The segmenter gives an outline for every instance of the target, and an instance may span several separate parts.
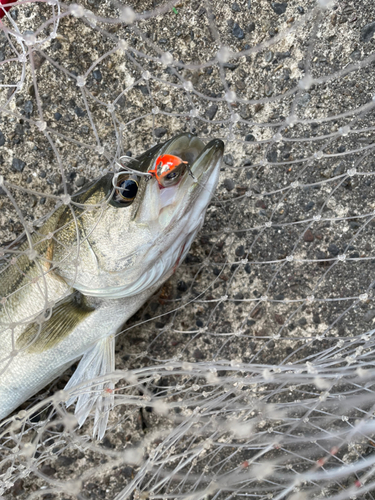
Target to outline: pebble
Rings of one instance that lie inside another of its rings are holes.
[[[306,93],[302,96],[301,96],[298,102],[298,106],[300,107],[304,107],[308,105],[308,104],[311,99],[311,95],[308,93]]]
[[[0,61],[4,61],[5,59],[5,55],[3,51],[0,51]]]
[[[205,357],[201,350],[197,349],[195,349],[193,353],[193,357],[196,359],[204,359]]]
[[[330,244],[328,248],[328,252],[333,256],[337,256],[340,252],[339,248],[333,243],[331,244]]]
[[[93,77],[96,81],[100,82],[102,79],[102,75],[100,71],[101,70],[96,70],[92,72],[93,76]]]
[[[144,96],[148,96],[150,92],[149,91],[148,87],[145,85],[139,85],[135,88],[138,88]]]
[[[223,183],[225,188],[227,191],[231,191],[235,188],[235,184],[233,180],[231,179],[225,179]]]
[[[271,163],[276,163],[277,161],[277,150],[272,150],[267,153],[267,161]]]
[[[51,179],[51,182],[57,185],[61,184],[62,180],[61,174],[55,174],[53,175],[52,175],[50,179]]]
[[[71,457],[63,455],[60,455],[56,461],[58,465],[65,467],[72,465],[75,461],[75,459]]]
[[[133,469],[131,467],[127,466],[126,466],[118,472],[124,476],[124,477],[128,478],[132,478],[134,473]]]
[[[341,175],[345,172],[345,168],[346,166],[344,162],[340,162],[338,166],[334,169],[333,174],[333,176],[337,176]]]
[[[314,240],[314,236],[311,230],[309,228],[304,234],[303,238],[305,242],[313,242]]]
[[[254,22],[250,22],[248,26],[247,25],[246,30],[249,34],[250,33],[254,31],[256,26]],[[249,46],[245,46],[244,49],[247,50],[251,47]]]
[[[369,42],[372,38],[375,32],[375,21],[364,26],[361,31],[360,40],[363,42]]]
[[[245,249],[243,245],[241,245],[237,247],[235,251],[235,255],[238,257],[242,257],[245,253]]]
[[[297,10],[299,14],[303,15],[305,12],[304,8],[301,6],[297,6]]]
[[[53,467],[47,464],[45,465],[43,465],[40,470],[42,473],[48,476],[52,476],[56,473],[56,469]]]
[[[338,153],[342,153],[346,151],[346,147],[343,145],[342,145],[338,147],[337,150]]]
[[[267,51],[264,56],[264,61],[268,63],[272,61],[273,57],[273,55],[274,55],[272,51]]]
[[[81,108],[77,106],[76,106],[74,110],[76,114],[78,117],[82,117],[85,116],[86,112]]]
[[[78,187],[82,187],[86,182],[86,178],[83,176],[81,176],[77,178],[76,182],[76,186]]]
[[[238,66],[238,64],[230,63],[227,63],[223,64],[223,67],[232,71],[234,71]]]
[[[246,87],[245,83],[241,80],[240,80],[236,82],[235,85],[238,90],[244,90]]]
[[[271,5],[272,8],[277,15],[281,15],[281,14],[285,13],[287,7],[287,3],[283,2],[282,3],[272,2]]]
[[[58,121],[61,119],[62,115],[58,112],[57,112],[55,113],[54,114],[54,118]]]
[[[366,322],[371,322],[375,317],[375,309],[371,309],[363,316],[363,320]]]
[[[17,479],[14,483],[10,490],[11,493],[13,497],[19,496],[20,494],[24,492],[24,487],[23,489],[24,481],[21,479]]]
[[[256,200],[255,206],[258,208],[266,209],[267,207],[267,206],[264,200],[258,200],[257,202]]]
[[[218,106],[216,105],[211,105],[206,111],[206,115],[209,120],[213,120],[218,110]]]
[[[177,282],[177,290],[181,292],[183,292],[187,291],[188,287],[185,281],[181,280]]]
[[[305,317],[303,317],[298,320],[299,325],[303,326],[307,324],[307,321]]]
[[[273,93],[273,86],[271,82],[267,82],[264,86],[264,92],[267,97],[270,97]]]
[[[24,105],[24,109],[27,115],[30,116],[32,114],[33,110],[33,102],[31,100],[27,100]]]
[[[12,165],[13,169],[21,173],[26,165],[26,163],[21,160],[17,158],[14,158],[12,162]]]
[[[285,321],[283,316],[280,314],[275,314],[275,320],[278,324],[283,325]]]
[[[327,258],[327,256],[325,252],[318,250],[316,253],[316,259],[319,260],[323,260]]]
[[[255,140],[255,139],[254,135],[250,134],[247,134],[245,137],[245,141],[248,142],[254,142]]]
[[[316,324],[320,324],[321,322],[319,314],[314,314],[313,317],[313,322]]]
[[[283,52],[276,52],[275,57],[279,60],[285,59],[291,57],[291,53],[290,51],[287,51]]]
[[[232,2],[231,9],[234,12],[240,12],[241,10],[239,4],[236,2],[234,2],[233,4]]]
[[[238,23],[234,23],[233,27],[232,32],[233,35],[240,40],[244,39],[244,32],[241,28]]]
[[[314,207],[315,203],[312,201],[310,201],[310,203],[309,201],[305,207],[305,211],[307,212],[309,211]]]
[[[223,160],[225,164],[229,166],[233,166],[234,165],[233,156],[230,154],[226,154],[225,156],[224,154]]]
[[[159,128],[155,128],[154,132],[156,137],[159,138],[163,137],[167,132],[167,129],[163,127],[157,127]]]
[[[56,50],[60,50],[62,48],[62,44],[59,41],[55,40],[54,41],[53,45],[52,43],[52,48]]]
[[[241,304],[241,303],[244,298],[244,294],[241,292],[239,292],[235,294],[233,298],[235,299],[235,304],[237,305]]]
[[[356,60],[360,60],[361,58],[361,52],[357,50],[353,51],[350,55],[351,59]]]
[[[5,142],[5,137],[3,133],[2,133],[0,129],[0,147],[3,146],[4,146]]]

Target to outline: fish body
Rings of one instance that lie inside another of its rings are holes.
[[[186,255],[197,232],[203,224],[205,212],[217,184],[223,150],[223,141],[215,140],[206,145],[192,134],[182,134],[161,145],[156,146],[128,164],[117,174],[109,173],[74,196],[69,204],[60,206],[51,217],[16,250],[4,250],[5,256],[0,272],[0,373],[0,419],[4,418],[26,400],[62,373],[75,361],[81,360],[67,387],[71,388],[114,370],[114,354],[115,338],[125,323],[161,285],[173,272]],[[92,408],[96,404],[95,431],[99,438],[104,435],[110,403],[100,395],[103,389],[112,387],[110,383],[98,383],[93,394],[83,393],[72,397],[67,404],[76,403],[76,415],[81,425]],[[143,175],[155,168],[155,163],[161,154],[176,155],[189,165],[188,169],[169,183],[167,188],[159,184],[155,177]]]

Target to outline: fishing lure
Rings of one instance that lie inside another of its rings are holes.
[[[177,156],[170,154],[164,154],[159,156],[156,160],[154,168],[148,171],[149,174],[155,177],[160,187],[164,188],[176,184],[181,177],[184,173],[188,165],[188,162],[183,160]]]

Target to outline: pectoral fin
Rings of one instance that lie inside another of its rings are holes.
[[[41,318],[37,321],[28,325],[18,338],[16,342],[16,348],[25,350],[29,353],[41,353],[53,347],[59,343],[65,338],[85,319],[95,310],[84,303],[84,296],[78,292],[75,292],[62,300],[53,307],[52,312],[49,319]]]
[[[76,417],[80,426],[82,426],[89,414],[91,409],[95,407],[95,414],[93,435],[101,439],[104,435],[107,425],[109,413],[114,404],[114,393],[113,395],[114,384],[110,379],[106,381],[102,380],[102,377],[114,372],[115,366],[115,336],[111,335],[101,339],[84,354],[75,372],[64,389],[70,391],[72,395],[65,405],[69,406],[77,400],[75,411]]]

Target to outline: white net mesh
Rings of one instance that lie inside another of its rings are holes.
[[[157,294],[125,325],[116,345],[116,370],[103,381],[113,388],[102,394],[115,399],[104,440],[93,439],[94,416],[78,429],[73,407],[66,408],[65,400],[88,386],[63,392],[75,365],[0,424],[0,492],[5,498],[208,499],[305,500],[313,498],[374,498],[375,479],[373,330],[375,242],[374,149],[374,61],[375,5],[369,0],[340,2],[303,0],[283,2],[255,1],[219,2],[142,0],[126,6],[119,1],[88,0],[77,3],[21,1],[9,2],[0,23],[0,240],[3,246],[1,272],[20,263],[17,242],[34,233],[62,204],[72,206],[70,196],[89,181],[113,170],[120,155],[136,156],[158,142],[182,132],[193,132],[203,139],[222,138],[226,147],[219,185],[202,229],[183,264]],[[0,299],[3,307],[10,299],[0,277]],[[18,320],[11,318],[2,328],[14,327]],[[98,380],[92,380],[92,390],[98,390]]]

